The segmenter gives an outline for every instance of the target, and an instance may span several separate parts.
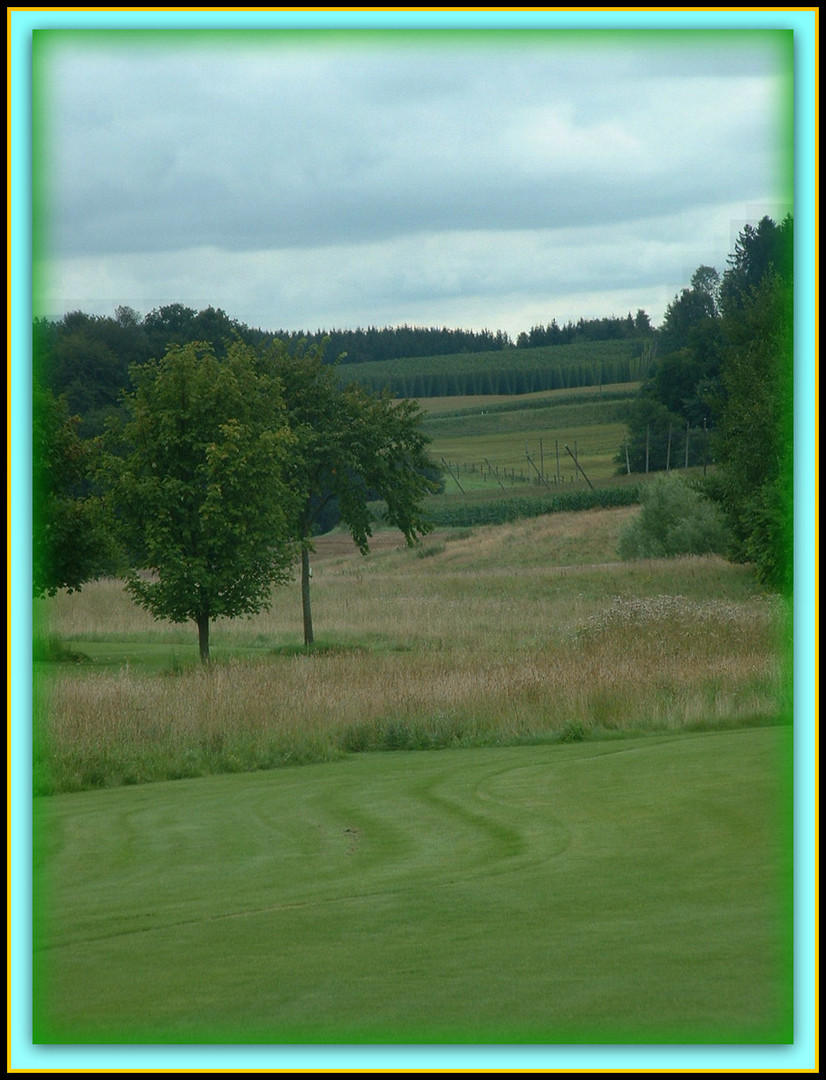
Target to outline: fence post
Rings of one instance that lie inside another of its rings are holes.
[[[487,458],[485,458],[486,464],[487,462],[489,468],[495,477],[501,489],[504,491],[506,490],[504,486],[499,478],[498,471],[494,471],[491,466]]]
[[[646,430],[646,440],[645,463],[645,471],[647,475],[649,471],[649,462],[650,440],[650,423]]]
[[[689,465],[689,428],[690,422],[687,420],[686,427],[685,456],[685,468],[688,469]]]
[[[550,488],[547,482],[541,474],[540,471],[527,452],[526,451],[526,456],[529,463],[537,473],[541,482],[550,490]]]

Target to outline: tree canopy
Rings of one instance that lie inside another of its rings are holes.
[[[93,469],[93,446],[78,435],[79,418],[71,416],[65,398],[57,398],[34,378],[33,383],[32,443],[33,545],[33,591],[35,597],[53,595],[59,590],[75,591],[104,571],[111,550],[98,499],[90,489]]]
[[[107,433],[107,494],[116,527],[128,554],[127,590],[156,617],[176,622],[192,620],[197,624],[201,659],[208,661],[210,621],[216,618],[249,615],[267,607],[273,585],[290,579],[295,553],[293,528],[295,497],[286,479],[296,441],[291,433],[277,381],[258,370],[254,351],[239,342],[231,346],[222,360],[205,342],[171,347],[163,358],[132,369],[136,390],[125,397],[127,420],[113,419]]]

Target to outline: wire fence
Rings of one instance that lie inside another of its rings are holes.
[[[440,464],[459,489],[464,490],[463,482],[477,488],[481,482],[507,490],[519,486],[537,486],[551,489],[579,483],[593,487],[592,479],[588,474],[595,459],[600,460],[599,475],[604,478],[606,460],[612,464],[612,476],[623,473],[627,475],[702,467],[704,474],[713,461],[712,447],[707,426],[693,427],[687,424],[685,428],[651,432],[650,428],[633,439],[628,439],[619,447],[590,445],[578,448],[577,440],[542,439],[533,443],[526,442],[523,454],[496,461],[487,457],[452,461],[440,457]]]

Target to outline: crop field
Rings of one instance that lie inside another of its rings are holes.
[[[448,355],[413,357],[341,365],[339,370],[342,381],[356,381],[372,391],[388,390],[395,395],[414,398],[458,395],[521,395],[542,391],[595,387],[605,384],[645,379],[650,362],[650,342],[626,340],[595,341],[524,348],[512,347],[488,352],[454,353]]]
[[[617,476],[620,467],[615,459],[625,439],[624,410],[639,384],[623,384],[597,389],[592,387],[502,398],[462,398],[420,399],[426,418],[424,429],[432,441],[431,454],[435,462],[448,464],[446,493],[494,488],[500,492],[530,486],[588,485],[586,479],[599,484]]]

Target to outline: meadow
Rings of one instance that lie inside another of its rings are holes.
[[[545,515],[505,525],[437,532],[410,550],[392,533],[379,533],[373,554],[361,557],[341,534],[318,539],[312,587],[317,646],[310,654],[302,647],[299,584],[275,590],[270,610],[251,619],[214,623],[211,667],[198,664],[195,627],[155,622],[129,599],[119,582],[108,579],[37,604],[41,641],[54,659],[35,663],[35,791],[46,793],[330,760],[354,751],[513,744],[643,732],[680,731],[776,722],[788,717],[791,657],[789,612],[778,598],[761,593],[750,570],[714,556],[619,563],[615,554],[619,535],[638,507]]]

